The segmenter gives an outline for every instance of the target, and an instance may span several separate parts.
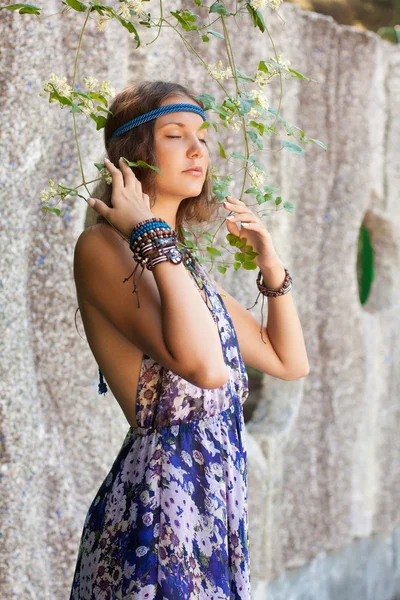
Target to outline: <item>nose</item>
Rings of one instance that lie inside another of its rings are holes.
[[[201,142],[195,135],[195,138],[190,146],[189,151],[189,155],[194,155],[202,157],[204,154],[203,142]]]

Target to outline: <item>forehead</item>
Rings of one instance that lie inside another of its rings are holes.
[[[170,124],[174,124],[179,127],[184,128],[188,128],[199,129],[203,123],[203,118],[197,113],[190,111],[178,111],[166,114],[156,118],[155,123],[155,129],[160,129]],[[173,98],[162,103],[161,106],[165,106],[177,103],[182,103],[191,104],[194,106],[198,107],[198,104],[194,103],[192,100],[179,98]]]

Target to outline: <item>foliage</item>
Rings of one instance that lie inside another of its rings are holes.
[[[290,62],[277,53],[261,9],[277,10],[283,0],[237,0],[235,10],[230,11],[222,0],[218,0],[208,6],[201,0],[194,0],[195,6],[208,9],[207,19],[203,20],[197,13],[187,8],[170,11],[170,15],[164,15],[162,0],[159,1],[160,15],[156,17],[146,10],[145,0],[112,0],[112,7],[100,1],[62,0],[63,7],[61,14],[71,11],[85,15],[77,49],[72,83],[54,73],[45,81],[40,95],[48,97],[49,103],[58,103],[61,108],[69,107],[73,117],[76,146],[83,183],[75,186],[65,186],[49,180],[50,188],[41,192],[41,205],[44,212],[59,216],[63,213],[56,205],[70,196],[78,196],[86,200],[82,187],[90,195],[88,185],[98,180],[87,181],[83,169],[77,126],[77,116],[93,119],[97,132],[104,128],[109,105],[107,100],[116,92],[109,81],[98,82],[93,76],[83,78],[87,90],[76,89],[79,55],[85,30],[90,19],[94,18],[97,31],[104,31],[108,22],[114,18],[128,34],[134,35],[137,49],[141,44],[141,28],[154,28],[158,32],[150,44],[158,38],[164,26],[173,29],[189,52],[197,56],[199,62],[220,87],[221,99],[206,93],[199,96],[210,116],[202,127],[212,126],[217,134],[220,127],[238,132],[243,136],[243,152],[229,151],[218,141],[219,156],[234,166],[240,165],[234,173],[244,172],[239,200],[245,195],[254,196],[258,207],[262,209],[258,216],[263,216],[266,212],[284,210],[293,213],[294,204],[284,200],[276,187],[265,184],[265,172],[256,155],[264,151],[265,136],[276,138],[280,150],[303,156],[309,143],[314,143],[326,150],[325,144],[313,138],[309,138],[301,128],[287,122],[281,115],[282,85],[283,79],[296,79],[309,82],[316,81],[289,66]],[[268,60],[260,60],[256,72],[246,74],[237,69],[228,27],[230,21],[250,17],[255,29],[271,40],[274,55]],[[227,260],[215,244],[216,236],[223,223],[212,232],[200,232],[205,241],[205,254],[213,265],[219,257],[218,272],[225,273],[228,267],[250,269],[257,268],[253,258],[257,255],[245,240],[230,233],[226,235],[227,244],[220,245],[234,262]],[[223,40],[226,54],[215,64],[207,64],[191,43],[193,35],[208,45],[213,40]],[[228,187],[233,175],[219,176],[211,170],[214,192],[218,201],[223,201],[230,192]],[[46,21],[50,16],[41,16],[42,9],[34,4],[15,3],[0,8],[34,16]],[[280,97],[277,109],[270,106],[264,90],[275,76],[280,79]],[[200,257],[202,252],[195,246],[188,231],[184,230],[186,246],[192,248]],[[223,85],[225,79],[234,79],[236,94],[232,96]],[[96,163],[100,178],[111,177],[102,164]],[[280,128],[293,140],[280,139]],[[141,163],[142,167],[157,169],[157,167]],[[221,25],[222,33],[215,30],[217,24]],[[247,176],[252,184],[246,189]],[[251,83],[256,88],[249,90]]]

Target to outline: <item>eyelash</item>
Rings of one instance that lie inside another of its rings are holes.
[[[181,136],[165,136],[168,138],[180,139]],[[206,145],[209,143],[205,140],[199,140],[201,141]]]

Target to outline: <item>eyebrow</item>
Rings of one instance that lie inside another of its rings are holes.
[[[186,124],[180,122],[176,122],[172,121],[171,122],[165,123],[158,128],[160,129],[168,125],[174,124],[179,126],[182,127],[186,127]],[[206,129],[202,130],[200,131],[206,131]]]

